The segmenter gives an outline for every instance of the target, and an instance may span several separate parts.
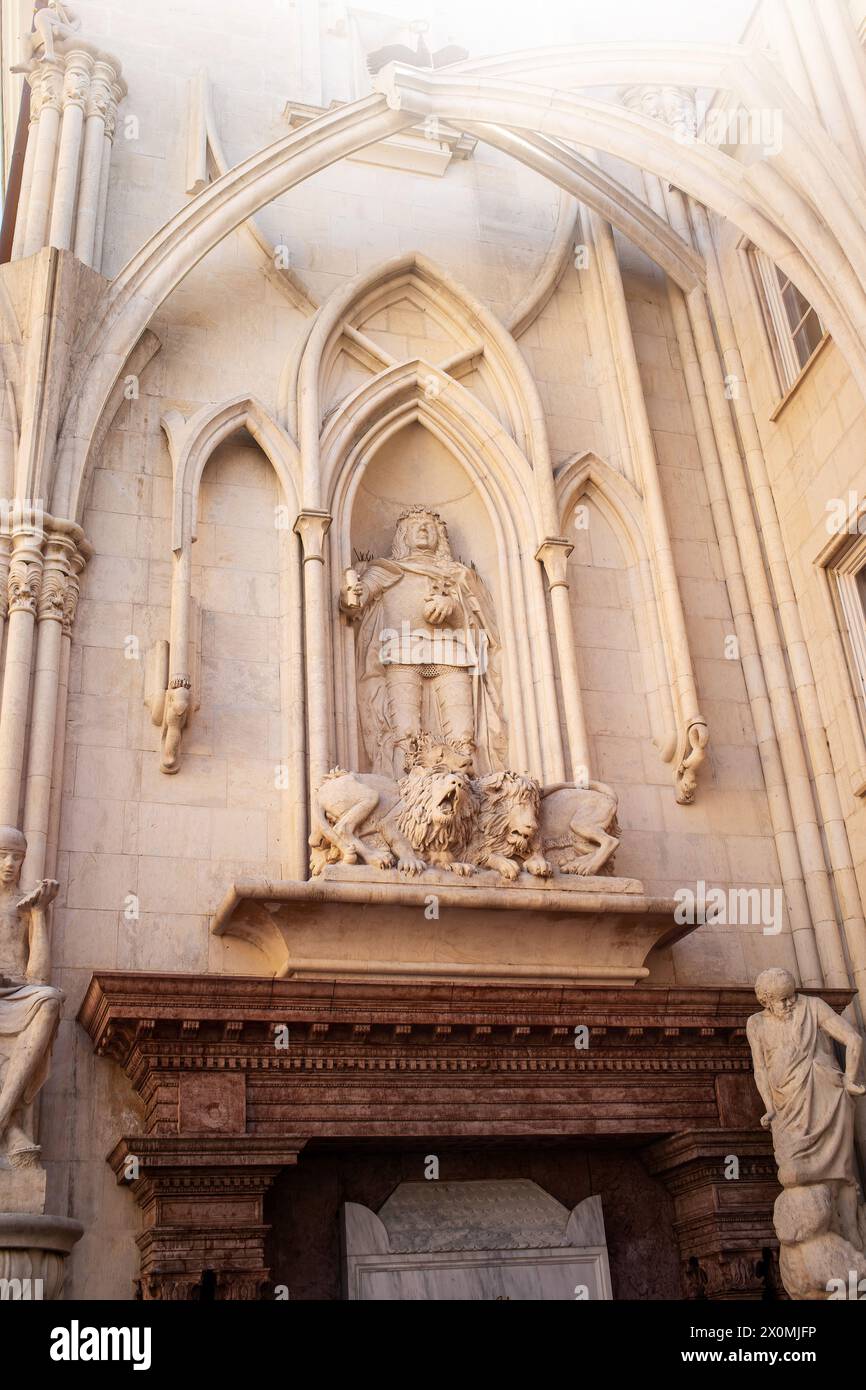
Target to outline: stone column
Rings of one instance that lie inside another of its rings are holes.
[[[35,882],[43,878],[49,829],[58,693],[62,668],[63,626],[67,605],[67,593],[72,559],[81,531],[71,523],[52,522],[46,539],[43,574],[37,607],[37,640],[23,825],[28,844],[23,873],[25,883]]]
[[[46,244],[53,187],[58,135],[60,127],[64,69],[62,61],[56,59],[42,61],[39,83],[40,93],[39,119],[36,128],[36,143],[22,254],[25,258],[40,250]]]
[[[774,712],[781,756],[786,772],[825,985],[844,987],[850,982],[824,844],[826,840],[858,990],[866,990],[866,933],[839,798],[804,635],[746,377],[730,317],[724,285],[706,212],[701,205],[691,204],[697,244],[707,263],[709,299],[713,310],[712,326],[704,294],[693,290],[688,300],[709,393],[717,406],[715,420],[732,513],[744,549],[745,571]],[[736,433],[724,387],[725,375],[739,384],[732,402],[738,428]],[[819,831],[812,788],[812,776],[825,832]]]
[[[858,39],[847,0],[817,0],[817,9],[834,65],[839,75],[841,88],[850,109],[856,132],[861,155],[866,155],[866,59]]]
[[[30,118],[18,205],[12,251],[12,259],[17,260],[22,256],[25,237],[27,216],[33,177],[37,140],[37,132],[41,101],[40,73],[38,69],[26,78],[30,86]]]
[[[44,869],[44,876],[55,877],[61,812],[66,735],[66,723],[72,634],[79,596],[81,575],[92,552],[87,542],[81,539],[71,561],[71,572],[67,578],[61,634],[61,649],[54,734],[48,837]]]
[[[0,824],[16,826],[19,822],[19,807],[24,748],[28,719],[33,640],[42,571],[42,532],[32,528],[21,528],[14,532],[8,586],[9,616],[0,718]]]
[[[778,1244],[773,1225],[773,1204],[779,1191],[770,1139],[759,1131],[734,1129],[684,1132],[655,1143],[642,1153],[646,1166],[665,1186],[674,1200],[674,1223],[681,1254],[684,1294],[689,1300],[760,1301],[769,1289],[777,1292],[781,1287],[777,1266]]]
[[[73,50],[67,54],[65,60],[66,68],[63,91],[63,110],[48,243],[60,249],[70,249],[72,242],[85,104],[88,97],[93,58],[82,50]]]
[[[788,8],[801,51],[807,61],[822,123],[854,169],[862,179],[864,167],[860,149],[846,104],[818,17],[814,3],[795,3]]]
[[[330,755],[330,699],[326,630],[331,617],[329,598],[325,581],[324,540],[332,520],[329,513],[316,510],[306,510],[299,513],[293,529],[301,536],[303,551],[308,740],[310,787],[315,792],[329,769]]]
[[[97,61],[94,66],[87,105],[83,147],[81,176],[74,248],[76,256],[89,266],[93,264],[96,231],[100,208],[103,166],[106,150],[106,122],[113,100],[111,84],[115,74],[113,68],[103,61]]]
[[[789,922],[802,983],[820,987],[822,976],[783,764],[781,759],[759,641],[755,628],[740,549],[741,537],[732,519],[704,377],[684,293],[669,280],[667,290],[694,422],[744,674],[768,796],[768,804],[785,893]],[[660,181],[655,175],[644,173],[648,203],[659,216],[673,220],[676,205],[682,206],[681,195],[669,193],[670,214]],[[689,241],[690,227],[678,217],[675,227]]]
[[[621,392],[640,491],[643,498],[649,534],[647,547],[653,572],[654,590],[663,629],[667,671],[676,713],[677,744],[672,754],[676,800],[688,805],[695,796],[698,768],[705,758],[709,731],[700,710],[684,614],[655,451],[619,262],[610,224],[593,212],[588,214]]]
[[[584,715],[567,575],[567,560],[573,549],[572,543],[560,538],[547,538],[540,547],[535,557],[544,567],[550,593],[557,648],[559,657],[564,709],[570,754],[570,776],[577,781],[585,784],[590,778],[589,744]]]
[[[143,1230],[136,1240],[141,1252],[141,1273],[136,1285],[143,1301],[255,1301],[268,1296],[270,1275],[264,1251],[269,1228],[264,1222],[264,1197],[282,1168],[294,1165],[305,1141],[296,1141],[295,1146],[249,1136],[139,1136],[122,1139],[108,1158],[120,1185],[129,1186],[143,1212]]]
[[[111,98],[105,118],[103,140],[103,152],[96,224],[94,234],[93,253],[91,263],[94,269],[99,270],[101,266],[106,217],[111,155],[116,126],[118,104],[125,94],[126,86],[117,80],[111,83]]]

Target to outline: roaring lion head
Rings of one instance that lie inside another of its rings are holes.
[[[481,794],[481,806],[474,845],[482,861],[490,854],[508,858],[524,860],[537,851],[540,811],[540,784],[530,776],[509,771],[501,771],[477,779],[476,786]]]
[[[419,854],[433,850],[459,854],[468,843],[478,809],[478,799],[468,773],[438,765],[431,768],[418,764],[400,781],[401,807],[397,822],[400,830]]]

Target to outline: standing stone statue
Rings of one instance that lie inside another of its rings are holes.
[[[864,1094],[864,1087],[856,1081],[863,1045],[859,1034],[821,998],[797,994],[794,980],[786,969],[772,968],[760,973],[754,988],[764,1011],[747,1019],[747,1034],[752,1053],[756,1084],[767,1109],[761,1124],[771,1129],[780,1183],[786,1191],[777,1226],[782,1243],[791,1244],[789,1232],[798,1224],[791,1218],[798,1203],[803,1209],[805,1231],[807,1211],[814,1205],[810,1189],[818,1185],[833,1198],[829,1233],[862,1252],[862,1241],[858,1225],[859,1188],[854,1155],[854,1098]],[[833,1049],[834,1040],[846,1048],[845,1071],[841,1070]],[[804,1297],[803,1292],[787,1289],[791,1297]]]
[[[423,734],[449,747],[468,761],[478,775],[504,769],[506,741],[498,674],[499,640],[491,596],[475,570],[453,559],[444,520],[426,506],[412,506],[398,518],[390,557],[371,560],[361,572],[347,570],[340,598],[341,611],[357,625],[358,700],[364,744],[373,772],[400,779],[409,770],[412,749]]]
[[[59,1021],[62,992],[50,985],[50,948],[48,912],[59,886],[54,880],[42,879],[32,891],[23,894],[18,884],[27,846],[24,835],[13,827],[0,827],[0,1149],[11,1166],[20,1168],[37,1166],[39,1147],[32,1138],[30,1107],[47,1076],[51,1049]]]

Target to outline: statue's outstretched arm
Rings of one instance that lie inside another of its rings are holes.
[[[51,959],[48,912],[59,886],[56,881],[45,879],[19,903],[19,911],[29,911],[29,952],[26,978],[29,983],[40,984],[50,983]]]

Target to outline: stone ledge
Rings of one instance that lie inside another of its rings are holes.
[[[607,877],[541,880],[524,873],[512,884],[487,871],[465,881],[444,870],[428,870],[414,879],[357,866],[331,869],[323,877],[304,881],[245,879],[233,884],[214,916],[211,930],[217,936],[235,936],[256,946],[279,978],[466,979],[492,984],[502,980],[528,984],[633,985],[650,974],[644,962],[652,949],[671,944],[696,928],[674,922],[675,901],[646,895],[638,880]],[[519,914],[532,912],[531,925]]]

